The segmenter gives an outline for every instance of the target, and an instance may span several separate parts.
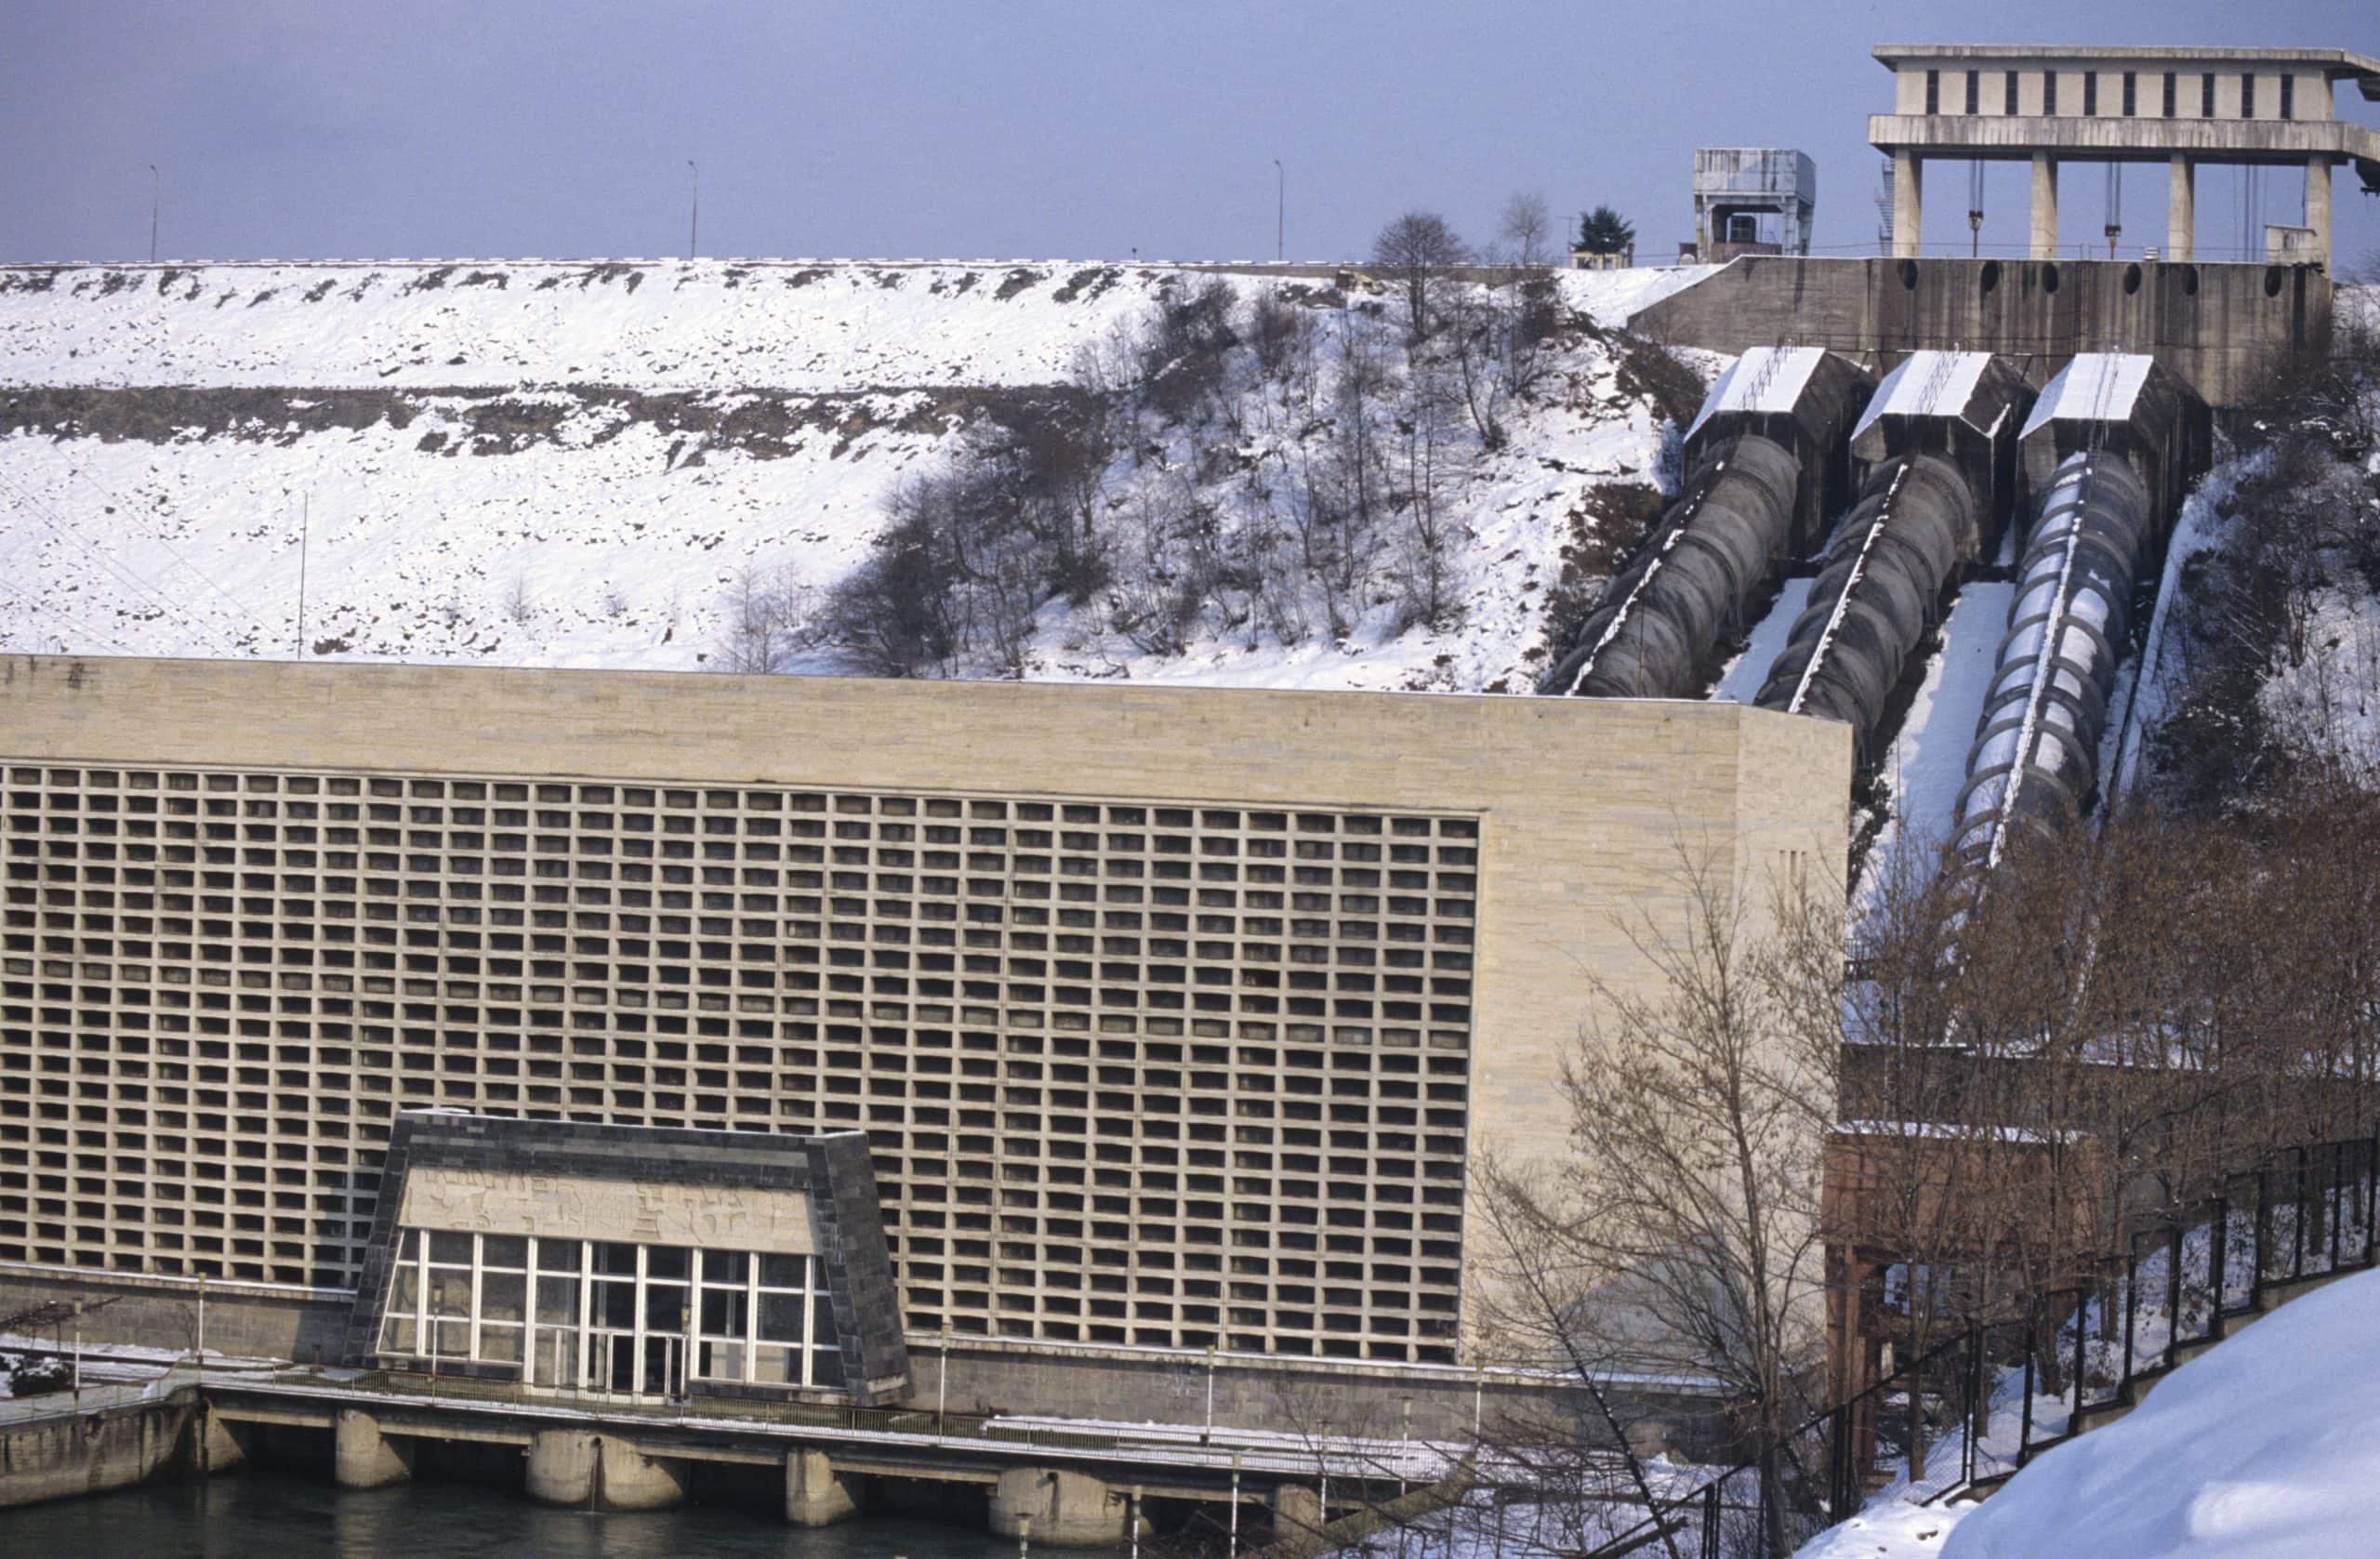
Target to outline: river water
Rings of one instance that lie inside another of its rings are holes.
[[[518,1493],[462,1483],[431,1482],[367,1492],[346,1492],[294,1473],[252,1470],[199,1483],[163,1485],[0,1512],[0,1559],[1015,1559],[1015,1545],[975,1527],[900,1518],[868,1518],[818,1530],[797,1530],[764,1513],[721,1505],[689,1506],[667,1513],[598,1515],[540,1507]]]

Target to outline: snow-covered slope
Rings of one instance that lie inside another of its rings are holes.
[[[2239,1559],[2286,1554],[2297,1559],[2371,1554],[2380,1527],[2380,1418],[2371,1407],[2380,1371],[2380,1331],[2369,1320],[2380,1295],[2380,1274],[2352,1276],[2290,1303],[2163,1381],[2126,1419],[2048,1453],[1959,1524],[1941,1549],[1945,1559],[2034,1559],[2043,1554],[2090,1554],[2096,1559]]]
[[[693,668],[716,651],[739,576],[754,571],[827,588],[867,555],[894,485],[947,459],[966,429],[1029,420],[1078,391],[1066,382],[1081,355],[1134,331],[1157,299],[1207,278],[1178,268],[1053,262],[440,262],[0,269],[0,648],[152,654],[290,654],[302,636],[310,654],[347,657]],[[1653,482],[1662,418],[1599,332],[1566,341],[1540,402],[1516,409],[1506,446],[1470,452],[1453,488],[1465,610],[1443,633],[1379,613],[1293,644],[1213,631],[1162,657],[1117,644],[1087,611],[1052,610],[1038,637],[1029,674],[1367,686],[1526,686],[1558,584],[1575,593],[1585,533],[1608,516],[1594,488]],[[1695,272],[1562,273],[1559,297],[1580,318],[1615,324]],[[1235,288],[1291,290],[1321,308],[1330,279],[1235,274]]]

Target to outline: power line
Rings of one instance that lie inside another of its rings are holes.
[[[169,613],[178,613],[191,628],[204,635],[210,628],[224,639],[223,648],[235,658],[239,654],[238,642],[218,625],[212,625],[195,615],[186,605],[140,575],[130,564],[112,557],[72,528],[63,516],[7,477],[0,476],[0,491],[14,495],[20,508],[27,509],[59,539],[69,541],[83,550],[121,585],[137,593],[146,593]]]
[[[171,559],[192,574],[230,605],[250,628],[260,634],[262,624],[260,617],[181,553],[165,536],[159,535],[151,538],[166,551]],[[80,467],[69,467],[70,474],[84,482],[104,499],[130,513],[134,508],[119,495],[101,486]]]

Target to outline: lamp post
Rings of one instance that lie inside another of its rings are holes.
[[[1276,264],[1285,260],[1285,171],[1280,158],[1274,158],[1276,173]]]
[[[154,163],[148,165],[152,176],[152,235],[149,257],[150,263],[155,264],[157,258],[159,217],[161,206],[161,177]]]
[[[1398,1465],[1398,1486],[1400,1499],[1407,1491],[1407,1476],[1409,1450],[1411,1410],[1411,1397],[1408,1395],[1402,1399],[1402,1422]]]
[[[1241,1452],[1235,1450],[1232,1460],[1231,1486],[1227,1544],[1227,1555],[1236,1555],[1236,1539],[1239,1518],[1241,1465]]]
[[[699,169],[694,161],[690,158],[685,162],[692,174],[691,188],[690,222],[688,258],[690,261],[695,258],[697,244],[699,200]]]

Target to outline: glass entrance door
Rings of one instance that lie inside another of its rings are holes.
[[[684,1389],[684,1343],[681,1335],[648,1335],[643,1339],[643,1367],[641,1388],[643,1392],[671,1397],[682,1395]]]

